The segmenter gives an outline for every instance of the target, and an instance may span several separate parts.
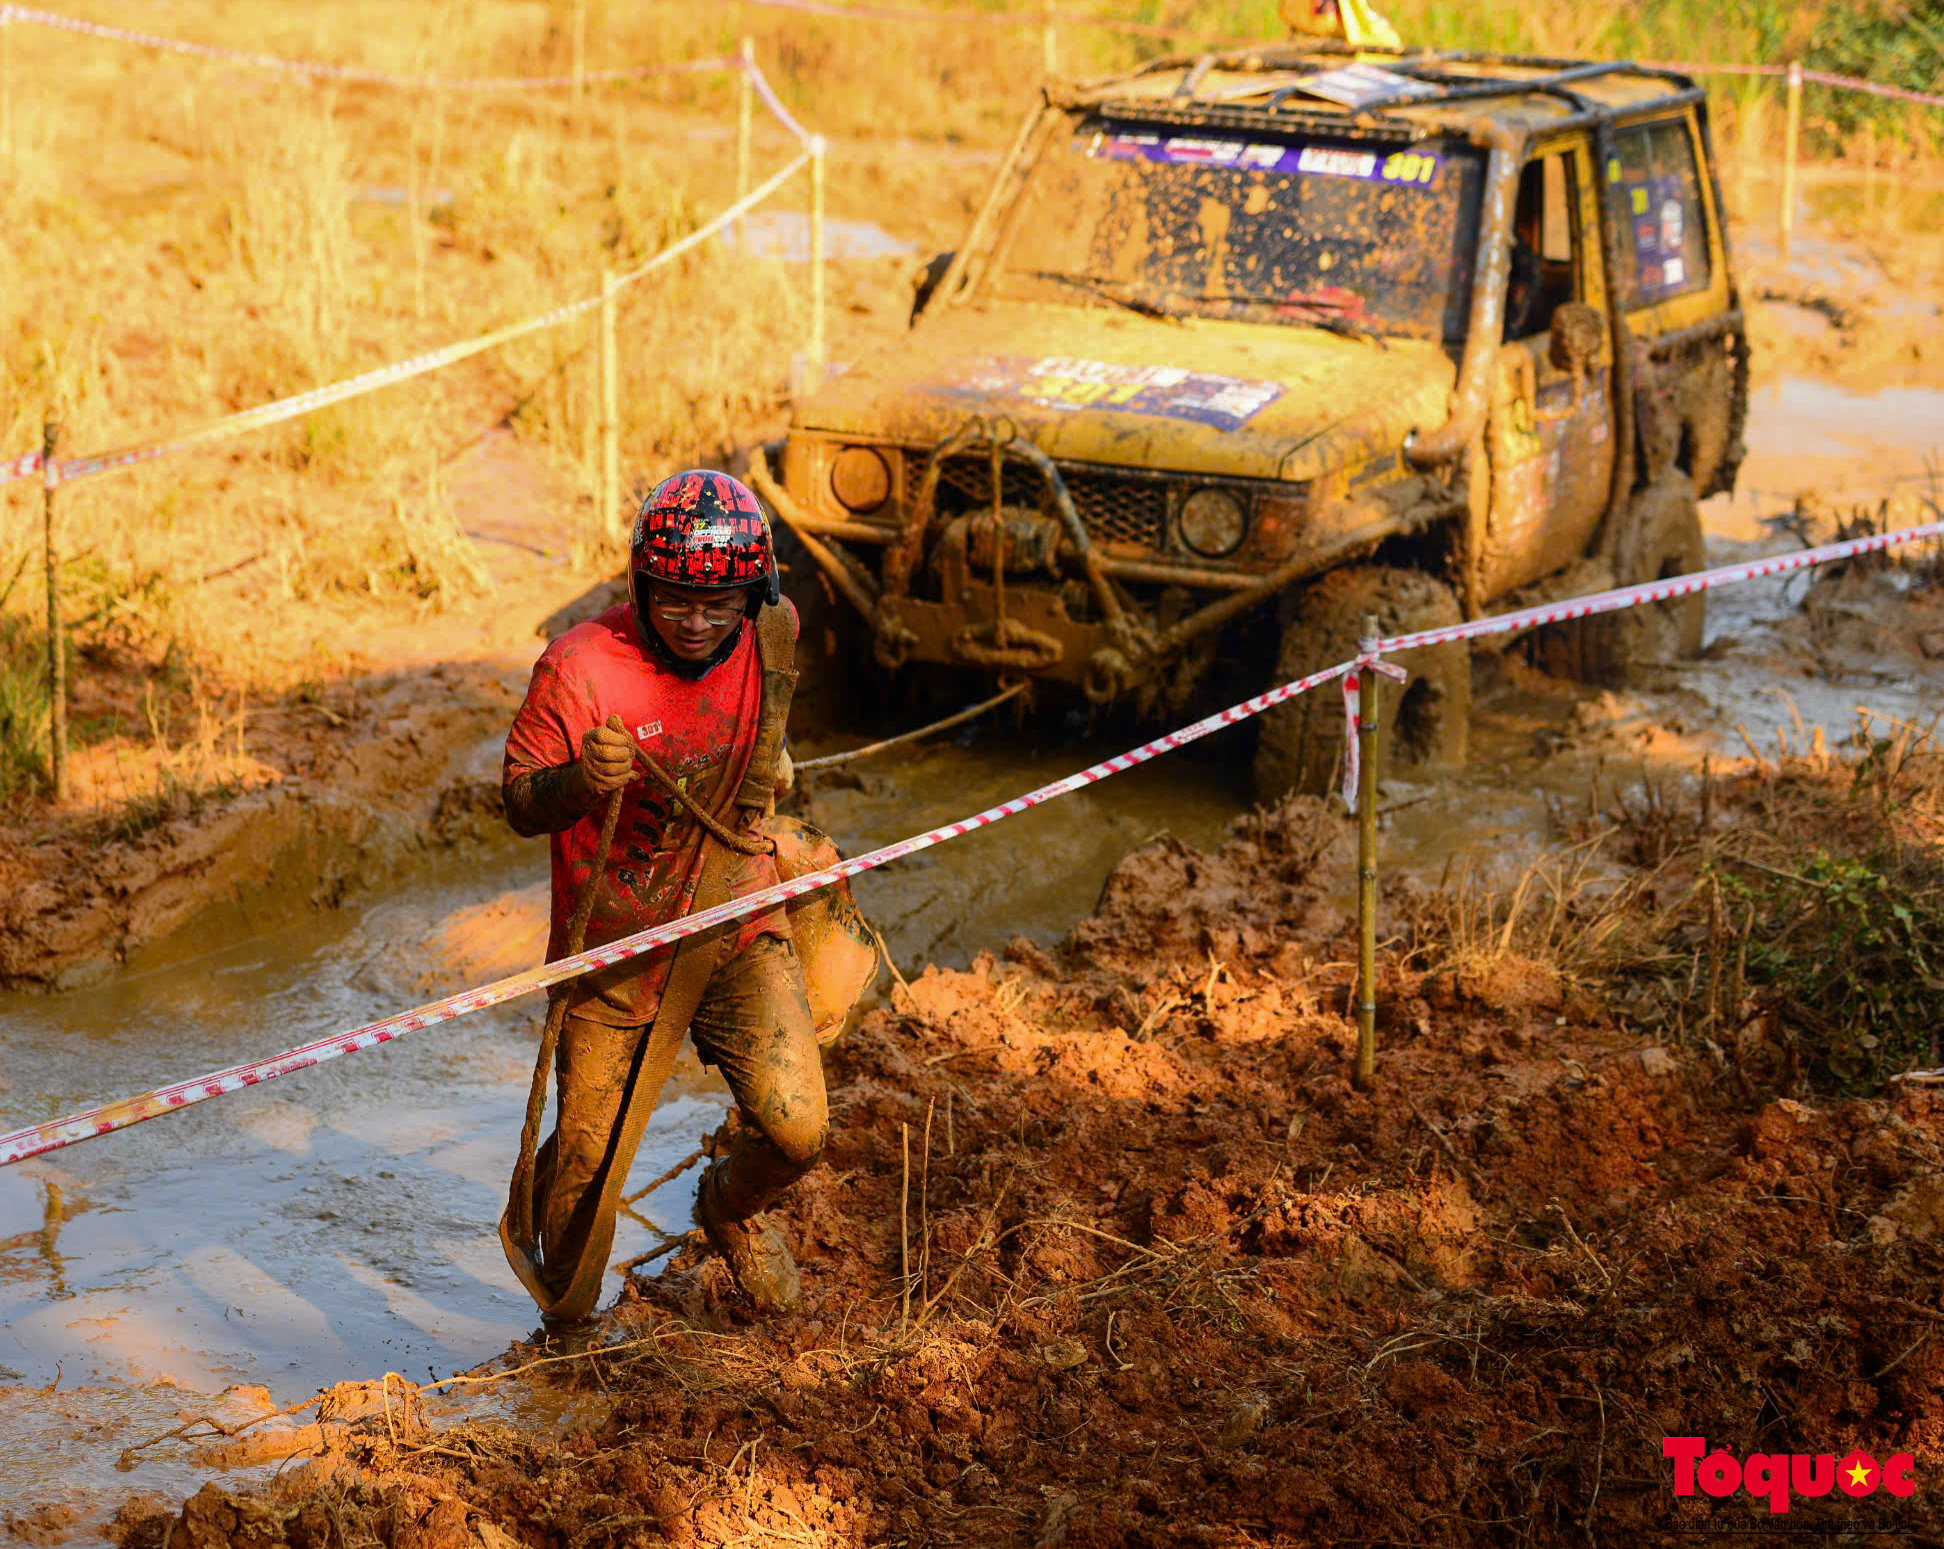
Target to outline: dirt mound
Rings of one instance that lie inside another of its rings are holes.
[[[555,1434],[476,1419],[420,1432],[395,1405],[336,1434],[325,1454],[256,1501],[208,1487],[176,1517],[175,1544],[605,1544],[1147,1544],[1639,1542],[1749,1525],[1767,1500],[1676,1496],[1662,1438],[1699,1435],[1732,1452],[1915,1454],[1920,1475],[1944,1443],[1937,1275],[1944,1234],[1939,1098],[1910,1086],[1883,1100],[1778,1099],[1734,1078],[1717,1050],[1646,1043],[1556,965],[1501,951],[1392,974],[1376,1091],[1350,1085],[1342,819],[1296,804],[1250,821],[1215,855],[1165,841],[1131,855],[1108,882],[1099,912],[1053,952],[1024,941],[964,972],[928,971],[833,1051],[831,1149],[782,1210],[805,1274],[806,1312],[771,1325],[752,1323],[717,1262],[678,1257],[658,1278],[630,1280],[595,1349],[510,1376],[566,1416]],[[1944,1528],[1933,1493],[1794,1498],[1789,1524],[1917,1538]]]
[[[428,673],[347,686],[317,702],[293,701],[256,717],[255,740],[276,750],[256,787],[241,794],[128,818],[0,830],[0,988],[71,988],[105,978],[132,953],[226,907],[235,910],[232,925],[258,929],[269,919],[335,904],[349,891],[375,884],[427,846],[458,842],[501,827],[495,813],[478,810],[497,802],[497,780],[475,770],[479,750],[502,731],[516,700],[495,663],[454,663]]]

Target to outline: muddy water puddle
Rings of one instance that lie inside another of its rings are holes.
[[[392,1369],[420,1381],[478,1364],[533,1329],[533,1310],[502,1261],[495,1230],[532,1067],[537,999],[467,1018],[0,1173],[0,1515],[57,1498],[95,1517],[133,1489],[186,1492],[210,1472],[171,1443],[125,1473],[113,1467],[119,1452],[207,1412],[230,1424],[345,1379]],[[331,913],[73,994],[0,1000],[0,1128],[11,1128],[341,1030],[531,963],[544,945],[544,851],[508,845],[460,876],[435,877],[363,910]],[[1197,845],[1218,842],[1240,799],[1217,762],[1154,765],[863,881],[860,892],[900,963],[957,962],[1020,931],[1053,940],[1091,908],[1109,868],[1129,848],[1166,829]],[[816,816],[855,851],[979,810],[1120,749],[1071,738],[1054,752],[1001,729],[967,746],[921,751],[898,762],[895,796],[872,778],[819,795]],[[635,1165],[643,1183],[683,1158],[723,1111],[721,1083],[686,1054]],[[617,1233],[616,1260],[655,1245],[650,1230],[687,1227],[692,1171],[643,1200]]]
[[[215,1402],[218,1417],[235,1420],[345,1378],[391,1369],[419,1380],[473,1365],[533,1328],[532,1308],[503,1263],[494,1231],[532,1062],[532,1009],[515,1005],[0,1172],[0,1387],[0,1514],[52,1496],[91,1508],[133,1489],[191,1489],[199,1473],[174,1445],[126,1474],[113,1470],[116,1453],[204,1412],[232,1384],[268,1389]],[[11,1127],[300,1043],[458,987],[445,964],[419,956],[449,916],[480,910],[531,879],[544,856],[506,851],[464,879],[434,881],[352,916],[337,913],[73,995],[0,1001],[0,1127]],[[691,1061],[680,1071],[642,1152],[647,1177],[678,1160],[720,1112],[707,1075]],[[686,1226],[687,1201],[677,1183],[641,1203],[649,1219]],[[641,1221],[624,1221],[616,1249],[623,1257],[654,1243]],[[55,1400],[21,1394],[59,1379]]]
[[[1900,496],[1944,495],[1935,478],[1944,463],[1944,387],[1904,385],[1860,392],[1809,377],[1788,376],[1752,388],[1746,442],[1748,450],[1734,499],[1717,499],[1711,525],[1720,535],[1752,539],[1761,532],[1761,519],[1789,510],[1798,492],[1813,491],[1837,506]]]
[[[58,1498],[96,1519],[134,1489],[183,1495],[212,1470],[172,1445],[119,1472],[116,1455],[201,1413],[232,1421],[389,1368],[421,1381],[490,1359],[533,1328],[532,1308],[502,1262],[495,1231],[530,1074],[538,1001],[451,1024],[0,1173],[0,1516]],[[1805,624],[1806,579],[1760,581],[1712,595],[1708,652],[1625,694],[1543,681],[1511,664],[1480,663],[1471,766],[1460,778],[1385,783],[1385,867],[1514,871],[1536,855],[1559,813],[1585,811],[1594,782],[1690,778],[1701,752],[1739,755],[1741,728],[1768,747],[1776,736],[1843,738],[1859,705],[1909,719],[1936,710],[1943,668],[1909,649],[1910,573],[1891,569],[1819,598]],[[276,933],[197,943],[200,954],[61,997],[0,1000],[0,1128],[10,1128],[301,1042],[526,966],[541,952],[545,907],[543,851],[512,843],[360,909],[323,914]],[[1127,850],[1162,833],[1211,847],[1247,803],[1248,733],[1231,731],[857,880],[857,894],[902,968],[960,964],[1020,933],[1049,944],[1092,909],[1106,874]],[[1081,733],[1047,717],[1016,728],[997,716],[952,740],[858,763],[851,774],[808,779],[809,815],[851,854],[982,810],[1118,752],[1137,737]],[[1944,418],[1944,399],[1912,389],[1872,397],[1787,381],[1753,398],[1749,494],[1709,506],[1711,559],[1718,563],[1795,546],[1768,523],[1812,473],[1835,468],[1858,483],[1918,468]],[[721,1083],[686,1057],[645,1141],[635,1177],[644,1182],[686,1155],[723,1108]],[[651,1195],[619,1228],[618,1260],[687,1225],[693,1172]]]

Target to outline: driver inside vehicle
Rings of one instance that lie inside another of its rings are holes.
[[[1574,269],[1570,253],[1565,200],[1570,163],[1565,155],[1558,155],[1529,162],[1522,172],[1514,216],[1503,339],[1509,342],[1547,333],[1557,307],[1575,298]]]

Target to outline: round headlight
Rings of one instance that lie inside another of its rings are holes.
[[[1246,530],[1246,520],[1241,501],[1227,490],[1204,488],[1192,492],[1183,503],[1179,517],[1179,531],[1183,542],[1191,551],[1205,558],[1221,558],[1233,553],[1242,543]]]
[[[838,501],[849,511],[860,514],[875,511],[889,498],[891,487],[890,471],[882,455],[870,447],[848,447],[836,458],[831,471],[831,488]]]

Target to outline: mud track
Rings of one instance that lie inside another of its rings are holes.
[[[377,888],[424,851],[482,833],[484,819],[497,824],[497,772],[474,756],[509,717],[516,699],[489,663],[454,663],[421,676],[363,681],[258,718],[258,737],[277,739],[279,766],[258,789],[200,806],[143,829],[116,815],[0,845],[0,889],[10,901],[0,913],[0,988],[73,988],[105,978],[148,946],[185,932],[251,931],[290,912],[337,905],[349,892]]]
[[[361,1423],[226,1442],[210,1463],[321,1451],[260,1498],[208,1486],[181,1510],[124,1512],[123,1544],[220,1545],[931,1544],[1675,1543],[1758,1522],[1766,1502],[1673,1497],[1661,1437],[1698,1434],[1736,1451],[1916,1453],[1920,1488],[1912,1499],[1796,1499],[1787,1526],[1841,1529],[1860,1542],[1931,1542],[1944,1517],[1924,1479],[1944,1443],[1937,1279],[1944,1234],[1938,1099],[1911,1087],[1884,1101],[1768,1100],[1719,1055],[1650,1043],[1553,968],[1506,951],[1387,981],[1378,1089],[1351,1089],[1345,823],[1303,802],[1240,823],[1214,855],[1167,840],[1133,853],[1056,954],[1022,940],[964,972],[927,972],[833,1051],[831,1149],[781,1210],[803,1266],[809,1306],[800,1317],[754,1325],[713,1260],[630,1281],[594,1352],[520,1375],[513,1423],[397,1399]]]

